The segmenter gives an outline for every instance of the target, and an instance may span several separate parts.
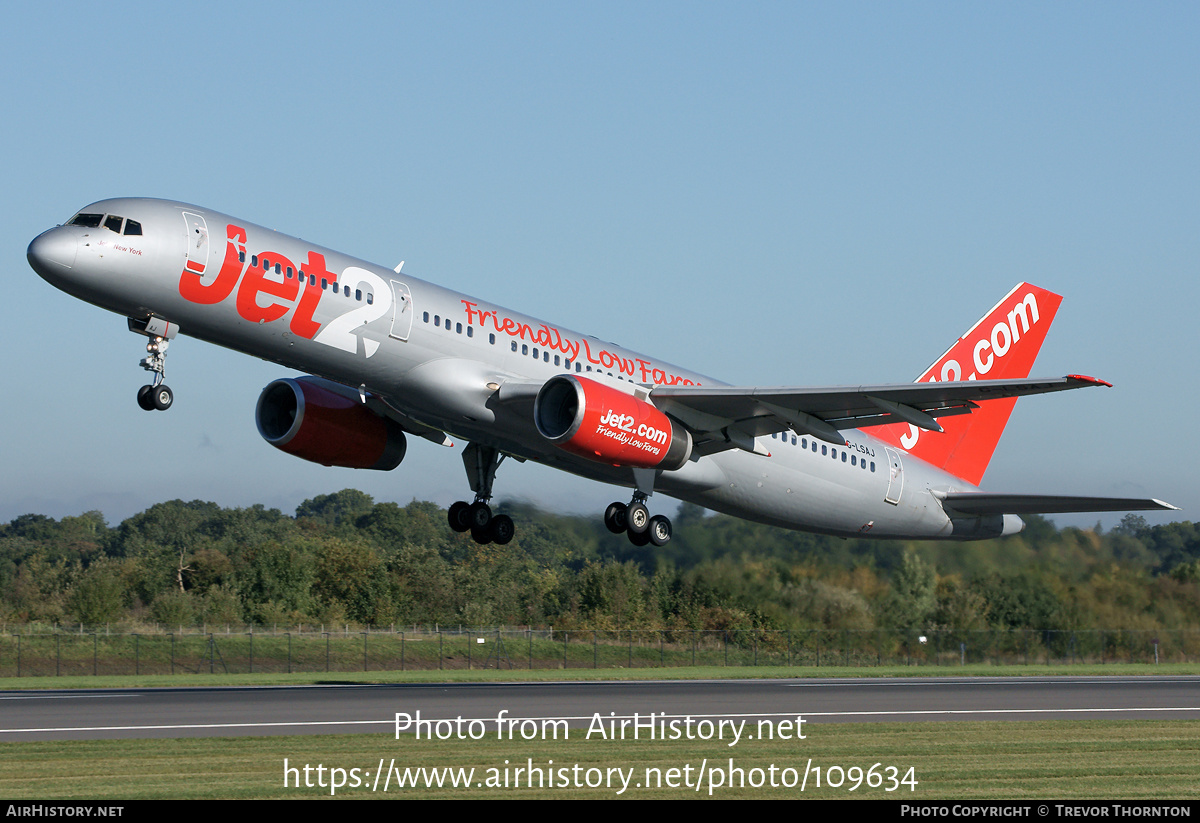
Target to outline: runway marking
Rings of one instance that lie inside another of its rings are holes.
[[[35,695],[10,695],[0,696],[0,700],[32,700],[55,699],[79,699],[102,698],[128,698],[141,696],[137,694],[37,694]]]
[[[0,729],[0,734],[9,733],[39,733],[62,732],[178,730],[199,729],[258,728],[324,726],[343,726],[373,724],[395,725],[393,720],[371,720],[367,721],[306,721],[259,723],[228,723],[128,726],[67,727],[53,728]]]
[[[728,713],[723,714],[703,713],[672,715],[653,713],[656,720],[696,718],[754,718],[791,717],[818,718],[854,717],[996,715],[1117,713],[1122,712],[1150,713],[1159,712],[1200,712],[1200,707],[1114,707],[1106,708],[991,709],[862,711],[818,712]],[[395,719],[382,720],[302,721],[259,723],[236,723],[118,726],[0,729],[0,734],[74,732],[182,730],[211,729],[308,727],[375,725],[395,726]],[[504,721],[592,721],[596,715],[585,716],[506,717]],[[634,719],[633,715],[601,715],[602,720]],[[469,720],[495,721],[495,716],[462,719]],[[457,718],[428,718],[430,723]],[[649,713],[638,717],[646,719]]]
[[[1007,685],[1020,686],[1035,683],[1039,685],[1065,685],[1069,686],[1102,684],[1107,685],[1144,685],[1148,682],[1159,683],[1183,683],[1195,685],[1200,684],[1200,678],[1182,676],[1177,678],[1165,677],[1157,677],[1152,681],[1135,678],[1055,679],[1029,680],[1017,677],[1011,678],[978,679],[974,678],[934,678],[919,680],[888,681],[883,679],[872,681],[860,681],[792,682],[783,684],[789,688],[832,688],[881,686],[900,687],[940,685],[959,686],[986,686]]]

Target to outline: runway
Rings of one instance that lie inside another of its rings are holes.
[[[1200,676],[1161,677],[899,678],[596,682],[351,685],[333,684],[318,686],[83,690],[0,692],[0,742],[41,740],[305,735],[341,733],[395,734],[397,713],[424,720],[482,719],[494,731],[496,719],[565,719],[570,726],[586,727],[598,713],[604,719],[654,715],[664,718],[795,719],[798,715],[807,723],[858,722],[947,722],[973,720],[1021,721],[1053,719],[1148,718],[1159,719],[1200,718]]]

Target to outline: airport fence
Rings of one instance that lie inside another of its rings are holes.
[[[364,672],[379,671],[489,669],[529,670],[716,666],[835,667],[1079,664],[1195,662],[1200,659],[1200,632],[1111,630],[932,631],[923,635],[881,630],[766,631],[762,630],[681,631],[513,629],[461,629],[347,630],[341,631],[202,631],[115,633],[102,630],[7,632],[0,635],[0,677],[106,675]]]

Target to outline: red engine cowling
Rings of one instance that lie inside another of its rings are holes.
[[[546,382],[538,393],[534,406],[535,423],[542,436],[562,449],[588,459],[617,466],[677,470],[686,463],[692,451],[692,440],[689,432],[649,403],[629,394],[584,377],[559,375]]]
[[[401,464],[406,451],[406,440],[402,429],[393,421],[377,414],[355,400],[324,387],[314,380],[285,378],[273,381],[261,393],[256,409],[256,422],[260,435],[275,447],[301,458],[327,466],[390,470]]]

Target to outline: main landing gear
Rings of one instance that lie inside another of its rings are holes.
[[[672,528],[669,518],[662,515],[651,516],[645,504],[646,493],[636,492],[631,503],[627,505],[617,502],[610,504],[604,513],[604,525],[615,534],[626,533],[631,543],[638,547],[652,544],[658,547],[664,546],[671,540]]]
[[[506,456],[492,448],[472,443],[463,451],[463,460],[471,487],[475,494],[475,501],[469,504],[464,501],[459,501],[451,505],[448,511],[449,526],[456,532],[470,532],[473,539],[480,544],[495,543],[501,545],[509,543],[514,537],[515,527],[511,518],[502,514],[493,516],[487,502],[493,497],[491,493],[496,470]]]

